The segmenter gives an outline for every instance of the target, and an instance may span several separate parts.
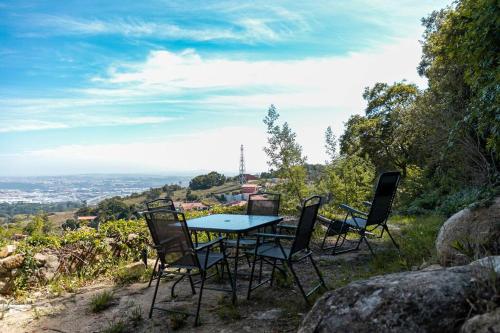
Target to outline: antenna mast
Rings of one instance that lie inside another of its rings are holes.
[[[242,184],[246,183],[245,170],[244,151],[244,147],[245,146],[241,145],[240,150],[240,158],[239,173],[240,183]]]

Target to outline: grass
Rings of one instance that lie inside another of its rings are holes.
[[[389,229],[397,242],[400,246],[400,253],[395,249],[387,234],[380,239],[368,240],[373,244],[379,244],[374,250],[377,256],[373,258],[370,253],[365,257],[360,258],[363,262],[354,264],[340,259],[336,261],[337,266],[336,271],[336,278],[328,282],[328,286],[333,289],[339,288],[351,282],[368,278],[379,275],[411,270],[419,267],[425,263],[429,264],[437,262],[435,246],[435,240],[440,228],[444,221],[444,217],[436,215],[428,215],[430,216],[408,217],[394,217],[389,220]],[[320,266],[327,266],[329,263],[320,262]]]
[[[90,310],[95,313],[101,312],[102,311],[108,308],[112,305],[113,299],[113,293],[110,291],[104,291],[100,293],[95,295],[91,298],[90,305]]]
[[[226,322],[228,322],[241,319],[242,317],[237,306],[232,304],[231,298],[224,295],[224,296],[220,297],[217,302],[218,306],[215,310],[215,312],[220,319]]]
[[[127,325],[125,321],[121,320],[114,320],[109,322],[107,327],[106,327],[100,332],[103,333],[122,333],[127,332]]]

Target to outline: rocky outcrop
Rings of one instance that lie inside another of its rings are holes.
[[[328,292],[319,299],[305,318],[298,331],[303,333],[314,332],[457,332],[464,320],[469,315],[470,305],[467,299],[476,297],[479,284],[488,279],[493,268],[500,274],[500,256],[495,256],[469,265],[447,268],[399,273],[375,277],[368,280],[355,282],[332,292]]]
[[[439,232],[436,242],[436,246],[438,258],[441,264],[446,266],[461,265],[468,263],[471,257],[480,257],[482,253],[492,253],[497,254],[500,246],[500,197],[497,197],[492,205],[474,210],[467,208],[460,211],[453,215],[444,223]]]

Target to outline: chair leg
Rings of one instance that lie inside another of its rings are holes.
[[[228,264],[227,258],[224,259],[225,265],[228,271],[228,275],[231,287],[232,293],[232,304],[234,305],[236,302],[237,297],[236,296],[236,290],[230,269],[229,262]],[[225,266],[223,264],[222,266],[222,271],[224,271],[223,267]]]
[[[195,289],[193,280],[191,275],[191,271],[190,270],[186,273],[188,273],[188,276],[191,288],[192,294],[194,295],[196,294],[196,290]]]
[[[308,305],[310,305],[310,303],[304,290],[297,275],[292,266],[291,262],[288,261],[287,264],[289,268],[292,273],[302,295]]]
[[[206,271],[202,271],[201,274],[201,282],[198,300],[197,309],[195,319],[195,326],[198,326],[199,324],[199,315],[201,304],[201,302],[203,291],[206,275]]]
[[[276,267],[276,261],[278,260],[274,259],[273,264],[272,272],[271,275],[270,286],[273,286],[274,278],[275,271]]]
[[[394,245],[398,250],[399,252],[400,248],[399,243],[398,245],[389,231],[388,227],[385,224],[383,230],[383,231],[385,230],[389,236],[391,240]]]
[[[152,318],[152,314],[155,302],[156,299],[159,286],[163,272],[163,268],[160,264],[159,272],[158,273],[158,277],[155,288],[149,314],[149,318]]]
[[[363,235],[360,242],[360,244],[362,240],[364,240],[368,247],[370,251],[374,258],[375,256],[376,258],[376,255],[371,246],[367,238],[365,238],[367,237]]]
[[[171,290],[171,297],[174,298],[175,298],[175,288],[178,283],[183,279],[184,279],[185,275],[181,275],[180,278],[177,279],[173,284]]]
[[[154,265],[152,273],[149,281],[148,288],[150,287],[154,278],[157,273],[156,270],[158,265],[159,259],[159,258],[158,256],[155,262],[155,265]]]
[[[251,272],[248,289],[247,294],[247,300],[249,300],[252,289],[253,276],[254,274],[256,261],[257,259],[257,255],[255,255],[254,258],[252,266]]]
[[[259,283],[263,282],[262,281],[262,276],[263,264],[263,260],[261,257],[260,261],[259,274]]]
[[[313,259],[312,254],[309,257],[316,273],[319,279],[321,284],[326,288],[326,285],[320,271],[319,270],[316,264]]]

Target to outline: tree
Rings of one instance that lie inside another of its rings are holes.
[[[306,172],[305,165],[306,157],[302,156],[302,148],[296,141],[296,134],[292,131],[287,122],[280,125],[278,123],[279,114],[274,105],[271,105],[266,116],[263,121],[267,127],[268,143],[264,150],[269,159],[267,162],[270,168],[275,170],[278,177],[283,179],[284,183],[282,185],[285,199],[289,199],[296,198],[293,200],[299,202],[303,200],[306,194]]]
[[[461,0],[452,8],[434,12],[422,21],[425,27],[422,59],[418,69],[420,75],[427,77],[429,85],[419,106],[428,129],[427,138],[436,152],[427,156],[427,163],[437,176],[441,178],[441,183],[447,183],[456,188],[464,184],[491,185],[499,178],[500,121],[498,117],[500,113],[499,80],[498,72],[500,49],[500,35],[498,31],[498,21],[499,13],[497,1],[491,0]]]
[[[203,189],[207,189],[212,187],[214,186],[218,186],[222,185],[226,182],[226,178],[225,176],[214,171],[211,172],[205,175],[201,175],[197,176],[192,179],[191,180],[189,184],[189,188],[193,190]]]
[[[418,88],[413,84],[409,84],[403,81],[389,85],[385,83],[377,83],[371,88],[366,87],[362,97],[368,102],[365,111],[366,116],[352,116],[347,123],[345,132],[341,137],[341,153],[351,155],[368,156],[375,165],[378,172],[397,169],[401,170],[405,178],[408,166],[413,162],[414,128],[415,124],[408,121],[415,109],[415,102],[419,94]],[[333,134],[326,132],[329,136]]]

